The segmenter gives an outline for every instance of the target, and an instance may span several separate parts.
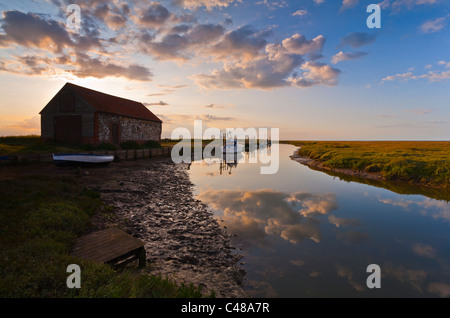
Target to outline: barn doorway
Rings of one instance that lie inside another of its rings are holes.
[[[82,142],[82,115],[77,115],[75,116],[55,116],[54,119],[55,131],[54,129],[55,135],[55,141],[63,142],[68,143],[74,144],[78,144]]]

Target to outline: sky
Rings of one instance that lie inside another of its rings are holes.
[[[279,128],[280,139],[315,140],[450,140],[450,0],[334,0],[171,0],[167,1],[105,0],[0,0],[0,136],[40,134],[40,111],[65,83],[69,82],[110,94],[142,102],[163,121],[163,138],[170,138],[173,130],[179,127],[192,128],[194,120],[202,120],[203,128]],[[372,13],[366,10],[370,4],[380,5],[381,28],[369,28],[366,21]],[[73,11],[66,12],[71,3],[80,7],[80,20],[74,19]],[[80,21],[79,28],[73,26],[76,21]]]

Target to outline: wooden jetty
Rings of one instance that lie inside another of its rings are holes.
[[[139,268],[145,267],[146,254],[143,242],[120,229],[115,227],[106,229],[98,231],[81,237],[77,240],[73,249],[72,254],[81,258],[97,262],[115,265],[122,265],[139,259]]]

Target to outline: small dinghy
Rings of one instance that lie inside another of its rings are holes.
[[[222,151],[222,152],[227,153],[239,153],[243,151],[244,151],[244,146],[240,144],[235,144],[237,145],[226,145],[225,147],[221,147]]]
[[[60,165],[106,165],[113,161],[115,156],[111,155],[107,155],[85,154],[53,154],[53,160],[55,164]]]

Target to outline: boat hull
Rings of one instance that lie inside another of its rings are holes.
[[[113,155],[106,155],[84,154],[53,154],[53,162],[58,165],[106,165],[115,160]]]

